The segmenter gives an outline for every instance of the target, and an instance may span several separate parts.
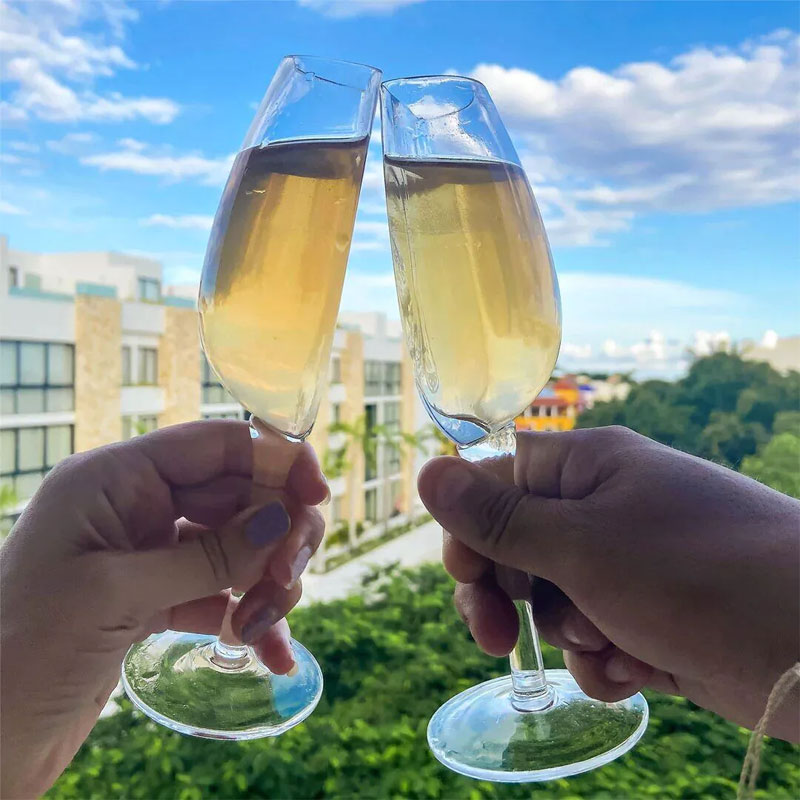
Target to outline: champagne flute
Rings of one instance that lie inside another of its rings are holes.
[[[388,81],[382,85],[381,98],[385,181],[396,285],[404,331],[422,401],[437,426],[455,443],[461,456],[470,460],[515,453],[514,419],[544,387],[555,365],[561,340],[560,296],[544,227],[521,163],[486,88],[479,82],[455,76],[430,76]],[[520,623],[519,639],[510,657],[511,674],[465,690],[445,703],[430,720],[427,739],[436,758],[452,770],[474,778],[503,782],[526,782],[553,779],[591,770],[625,753],[640,739],[647,725],[648,707],[640,693],[618,703],[604,703],[585,696],[567,670],[544,670],[530,603],[530,577],[506,568],[497,568],[498,581],[514,600]]]
[[[206,356],[225,387],[251,412],[251,435],[276,438],[282,454],[283,474],[270,474],[270,485],[282,485],[294,458],[285,451],[294,451],[310,432],[318,409],[328,364],[376,102],[380,71],[364,65],[305,56],[285,57],[269,86],[232,168],[212,227],[201,280],[199,300],[201,335]],[[228,621],[236,603],[232,599],[219,637],[166,631],[131,647],[123,666],[123,685],[134,704],[157,722],[185,734],[222,739],[250,739],[281,734],[307,717],[317,705],[322,691],[322,674],[314,657],[299,642],[292,641],[296,669],[287,675],[272,674],[258,659],[254,651],[234,638]]]

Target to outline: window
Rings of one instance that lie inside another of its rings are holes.
[[[138,278],[138,285],[139,300],[145,302],[160,302],[161,298],[161,290],[159,279],[142,278]]]
[[[46,427],[42,426],[0,430],[0,483],[12,485],[20,500],[25,500],[33,494],[50,468],[73,452],[73,427],[68,425]]]
[[[365,520],[371,522],[377,521],[377,489],[373,488],[365,492]]]
[[[381,394],[382,386],[383,362],[367,361],[364,364],[364,392],[366,396],[373,396]]]
[[[394,401],[384,403],[384,426],[394,431],[399,431],[400,427],[400,422],[401,406],[400,402]]]
[[[236,402],[235,398],[227,392],[220,382],[205,355],[201,352],[202,376],[202,404],[230,404]]]
[[[398,362],[388,362],[384,364],[384,393],[390,395],[396,395],[401,393],[401,387],[402,377],[401,364]]]
[[[158,351],[154,348],[140,348],[138,353],[139,383],[145,385],[157,385],[158,381],[158,366],[157,361]]]
[[[9,288],[18,288],[20,285],[20,279],[19,268],[15,266],[8,266],[8,284]]]
[[[0,413],[17,414],[68,411],[74,410],[74,346],[69,344],[3,340],[0,344]]]
[[[341,361],[339,357],[334,357],[331,362],[330,381],[331,384],[341,384]]]
[[[332,415],[331,413],[332,420],[332,424],[337,424],[341,422],[341,404],[336,403],[332,405]]]
[[[384,428],[391,439],[385,443],[385,449],[386,455],[385,460],[386,468],[385,466],[386,473],[390,475],[395,474],[401,470],[402,464],[402,456],[399,438],[397,435],[400,431],[400,425],[401,403],[394,401],[384,403],[383,412]]]
[[[371,480],[377,477],[377,461],[376,454],[373,450],[369,452],[365,452],[365,481]],[[377,423],[377,406],[373,404],[365,406],[365,423],[367,436],[371,436],[374,429]]]
[[[130,346],[123,346],[121,349],[121,363],[122,367],[121,372],[121,382],[123,386],[128,386],[132,384],[132,354]]]
[[[43,385],[46,381],[46,344],[40,343],[22,342],[19,347],[19,382],[23,385]]]

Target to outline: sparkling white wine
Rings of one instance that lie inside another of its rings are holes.
[[[385,159],[387,201],[398,297],[407,341],[422,394],[435,410],[448,417],[478,422],[483,429],[494,430],[508,422],[527,406],[547,382],[557,358],[560,342],[560,310],[558,289],[543,225],[525,174],[518,166],[501,162]]]
[[[368,141],[364,140],[337,143],[314,141],[256,147],[241,152],[235,161],[214,222],[201,281],[199,306],[204,347],[211,363],[224,385],[249,411],[285,433],[299,438],[305,436],[313,425],[320,398],[321,380],[327,369],[353,227]]]

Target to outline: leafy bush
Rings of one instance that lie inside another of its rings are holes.
[[[748,733],[683,700],[649,693],[652,715],[649,730],[637,748],[612,765],[573,779],[524,786],[496,785],[464,779],[440,766],[428,752],[425,735],[428,718],[446,698],[480,681],[505,672],[507,664],[479,653],[452,607],[452,584],[438,565],[412,571],[370,577],[361,596],[296,611],[292,616],[293,633],[314,651],[324,670],[326,684],[323,699],[315,713],[303,724],[277,739],[240,743],[215,742],[184,737],[160,728],[133,711],[126,700],[122,712],[100,721],[70,767],[47,796],[54,800],[128,798],[191,800],[207,798],[454,798],[460,799],[549,797],[565,800],[639,798],[733,798]],[[766,744],[758,798],[793,798],[800,796],[800,768],[797,749],[774,739]],[[560,653],[546,647],[545,660],[550,667],[562,666]]]

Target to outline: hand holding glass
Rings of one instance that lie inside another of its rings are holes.
[[[203,345],[207,357],[223,384],[253,415],[252,436],[270,436],[284,449],[304,440],[313,426],[324,386],[381,73],[369,66],[296,55],[282,60],[233,165],[213,225],[205,259],[198,301]],[[291,675],[274,675],[260,662],[252,649],[237,642],[223,623],[224,636],[215,637],[166,631],[132,647],[125,659],[122,682],[135,705],[158,722],[180,732],[209,738],[248,739],[277,735],[299,723],[313,711],[322,693],[322,673],[312,655],[297,642],[292,642],[296,668]],[[285,457],[286,472],[294,459]]]
[[[556,363],[561,337],[560,297],[548,243],[538,208],[514,147],[483,84],[451,75],[392,80],[383,84],[381,96],[385,181],[397,292],[406,339],[422,400],[435,423],[456,444],[461,456],[473,460],[515,452],[514,418],[529,405],[547,381]],[[516,601],[521,634],[510,658],[511,674],[473,687],[449,700],[430,720],[427,739],[436,758],[456,772],[487,781],[522,782],[552,779],[591,770],[619,756],[635,745],[647,726],[647,705],[640,693],[620,703],[604,703],[587,697],[566,670],[544,670],[531,608],[529,576],[499,567],[496,578]]]

